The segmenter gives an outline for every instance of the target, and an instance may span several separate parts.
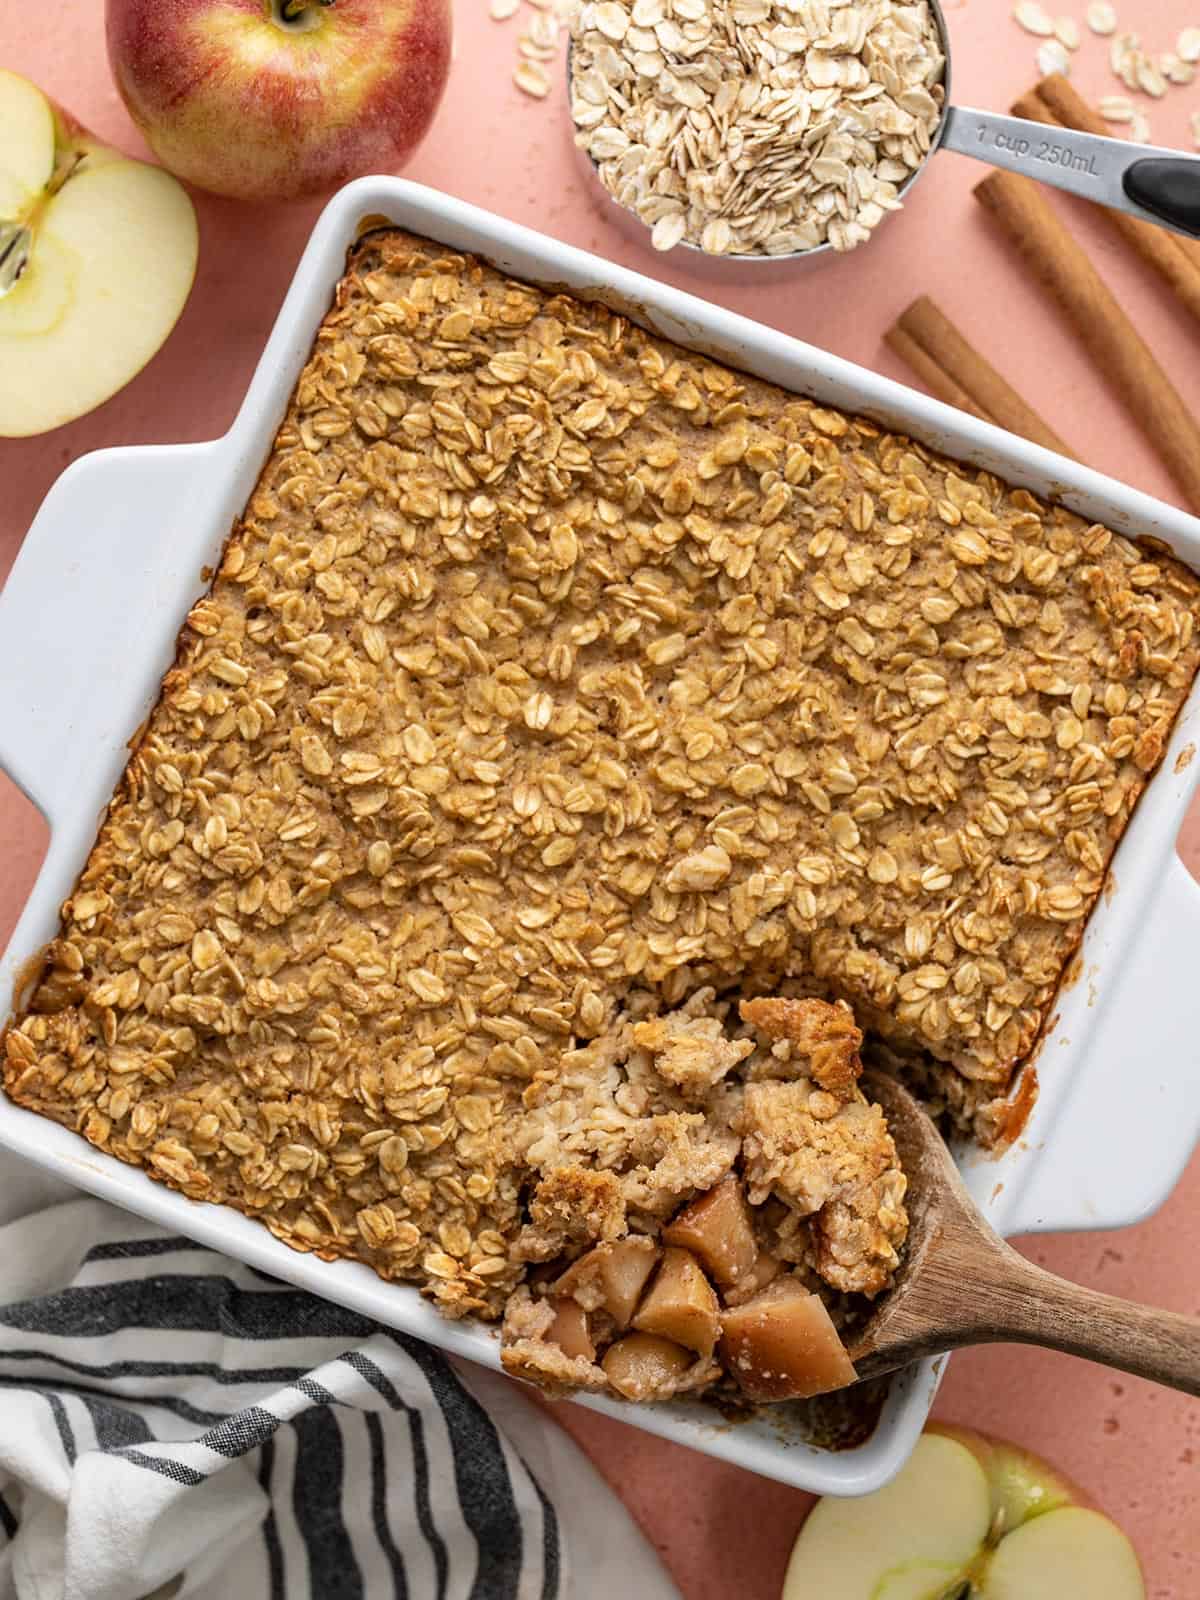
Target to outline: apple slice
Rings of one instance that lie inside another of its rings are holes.
[[[33,84],[11,72],[0,70],[0,103],[3,107],[4,142],[0,154],[0,219],[14,218],[37,196],[50,180],[55,164],[55,119],[49,102]]]
[[[1063,1506],[1087,1502],[1083,1492],[1039,1457],[1005,1440],[991,1439],[972,1430],[934,1421],[927,1431],[955,1438],[974,1452],[983,1466],[991,1487],[994,1511],[992,1537],[997,1538],[1036,1516]]]
[[[784,1583],[783,1600],[915,1600],[937,1600],[954,1592],[952,1585],[984,1546],[992,1518],[992,1501],[987,1476],[974,1454],[957,1440],[926,1434],[920,1439],[908,1464],[890,1484],[863,1499],[822,1498],[809,1514],[794,1547]]]
[[[0,437],[22,437],[46,431],[91,411],[132,379],[159,349],[181,313],[194,278],[199,244],[194,210],[183,188],[163,170],[126,158],[94,140],[25,79],[0,70],[0,126],[5,129],[0,151]]]
[[[817,1503],[797,1538],[783,1587],[784,1600],[989,1600],[1146,1600],[1136,1555],[1124,1534],[1100,1512],[1070,1502],[1075,1491],[1063,1477],[1026,1450],[961,1429],[935,1426],[923,1435],[903,1471],[884,1489],[857,1500],[825,1499]]]
[[[1001,1539],[983,1575],[980,1593],[988,1600],[1061,1600],[1067,1596],[1086,1596],[1088,1600],[1144,1600],[1144,1587],[1139,1563],[1130,1541],[1112,1521],[1097,1511],[1073,1505],[1038,1515]]]
[[[588,1322],[586,1310],[575,1301],[565,1299],[556,1303],[555,1317],[547,1331],[546,1338],[552,1343],[557,1344],[570,1359],[583,1359],[594,1363],[596,1353]]]
[[[599,1244],[577,1259],[554,1283],[552,1291],[556,1296],[572,1296],[587,1310],[604,1309],[611,1315],[621,1331],[627,1328],[633,1316],[645,1285],[659,1258],[660,1251],[651,1239],[637,1236]]]

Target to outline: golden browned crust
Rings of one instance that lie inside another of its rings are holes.
[[[807,1073],[824,1089],[841,1100],[851,1100],[863,1068],[859,1053],[863,1037],[848,1006],[833,1007],[815,998],[760,997],[740,1002],[740,1015],[743,1020],[772,1038],[791,1042],[804,1060]]]
[[[191,610],[178,655],[65,913],[48,973],[5,1039],[7,1092],[192,1197],[238,1205],[292,1245],[421,1283],[447,1312],[495,1315],[523,1270],[512,1249],[523,1222],[513,1132],[530,1082],[610,1027],[636,987],[672,1006],[707,984],[778,992],[780,978],[846,997],[862,1023],[924,1056],[965,1124],[982,1116],[1034,1039],[1127,819],[1197,668],[1200,589],[1183,567],[911,442],[675,347],[605,308],[510,281],[484,263],[390,231],[358,248],[210,593]],[[719,1178],[729,1150],[683,1102],[647,1134],[635,1204],[660,1209],[698,1164]]]
[[[621,1237],[627,1230],[626,1203],[618,1179],[611,1172],[580,1166],[553,1167],[535,1186],[529,1205],[529,1223],[522,1231],[515,1248],[521,1260],[547,1262],[567,1252],[577,1254],[588,1245]]]

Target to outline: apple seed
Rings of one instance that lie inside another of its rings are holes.
[[[0,223],[0,298],[9,293],[16,285],[27,265],[32,251],[33,235],[30,228],[18,223],[5,221]]]

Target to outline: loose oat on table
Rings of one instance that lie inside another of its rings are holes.
[[[1055,21],[1046,9],[1035,0],[1020,0],[1013,10],[1014,18],[1020,27],[1034,36],[1049,38],[1055,33]]]
[[[1071,17],[1059,17],[1054,24],[1054,36],[1068,50],[1074,52],[1081,46],[1081,34],[1078,23]]]
[[[1143,58],[1138,64],[1137,73],[1137,84],[1142,91],[1154,98],[1162,98],[1167,94],[1169,86],[1168,82],[1155,63],[1147,58]]]
[[[1133,142],[1148,143],[1151,138],[1152,129],[1149,120],[1143,112],[1135,111],[1129,129],[1129,137]]]
[[[543,66],[536,61],[524,58],[514,71],[513,80],[518,88],[524,93],[534,98],[544,98],[550,91],[550,80]]]
[[[1071,65],[1071,56],[1065,45],[1056,38],[1047,41],[1040,46],[1036,54],[1037,69],[1042,76],[1057,74],[1069,77]]]
[[[1196,74],[1195,67],[1172,52],[1168,52],[1160,55],[1158,64],[1160,72],[1173,86],[1188,86],[1194,81]]]
[[[571,25],[571,107],[578,145],[592,158],[603,186],[651,229],[654,247],[667,250],[683,240],[714,254],[783,254],[828,244],[845,251],[864,241],[887,213],[899,207],[898,189],[927,155],[942,112],[944,62],[932,13],[924,0],[905,6],[886,0],[836,7],[814,0],[581,0]]]
[[[1132,122],[1134,115],[1134,106],[1127,96],[1109,95],[1098,100],[1097,108],[1104,121],[1121,124]]]
[[[744,1025],[668,1016],[706,989],[780,999],[842,999],[960,1128],[994,1134],[1013,1067],[1032,1046],[1134,804],[1154,769],[1199,661],[1200,583],[1180,565],[909,440],[676,347],[609,309],[511,280],[477,260],[389,231],[358,247],[210,593],[198,602],[29,1002],[5,1036],[7,1092],[191,1197],[235,1204],[294,1246],[422,1284],[445,1311],[497,1316],[558,1205],[566,1243],[585,1218],[653,1217],[727,1172],[747,1134],[735,1101],[764,1079],[744,1040],[779,1032],[769,1008]],[[793,1202],[814,1192],[784,1131],[839,1118],[840,1027],[794,1015],[776,1044],[808,1054],[809,1102],[790,1091],[775,1132],[751,1109],[759,1172],[781,1186],[762,1208],[787,1262],[813,1272],[814,1225]],[[827,1259],[884,1262],[891,1197],[880,1171],[828,1218]],[[652,1056],[663,1110],[648,1117],[630,1061]]]
[[[1134,32],[1115,35],[1110,45],[1110,65],[1114,74],[1122,80],[1127,88],[1134,92],[1138,89],[1137,77],[1139,65],[1144,58],[1140,46],[1140,36]]]
[[[1114,37],[1110,50],[1110,61],[1113,71],[1132,93],[1143,93],[1155,99],[1163,98],[1168,92],[1171,83],[1176,77],[1182,82],[1189,81],[1184,73],[1185,63],[1181,60],[1177,69],[1172,69],[1176,76],[1169,79],[1159,63],[1142,49],[1140,36],[1134,32]]]
[[[1086,16],[1087,25],[1092,32],[1100,36],[1109,36],[1115,31],[1117,24],[1117,14],[1114,6],[1107,0],[1092,0],[1087,9]]]

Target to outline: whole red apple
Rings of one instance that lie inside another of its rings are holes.
[[[111,65],[121,95],[158,159],[172,172],[205,189],[228,196],[265,201],[319,194],[365,172],[394,170],[409,157],[429,127],[444,87],[451,56],[451,0],[107,0],[107,39]]]

